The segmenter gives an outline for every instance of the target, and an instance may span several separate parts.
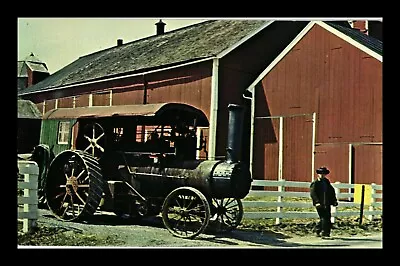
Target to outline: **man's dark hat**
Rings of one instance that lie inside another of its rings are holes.
[[[328,174],[331,172],[325,167],[321,167],[315,171],[317,172],[315,173],[320,174]]]

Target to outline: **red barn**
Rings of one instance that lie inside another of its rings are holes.
[[[282,67],[287,55],[292,55],[291,45],[295,42],[304,43],[309,56],[319,55],[324,58],[325,49],[314,50],[315,47],[324,47],[327,38],[334,38],[334,34],[322,27],[322,33],[306,42],[297,42],[315,31],[309,29],[311,24],[306,21],[219,20],[211,20],[168,32],[164,32],[163,23],[158,23],[156,35],[124,44],[122,40],[118,40],[116,46],[81,57],[44,80],[20,93],[20,97],[33,101],[44,112],[54,108],[102,105],[144,104],[150,103],[179,102],[192,105],[204,111],[210,122],[209,128],[203,129],[207,138],[208,158],[213,159],[225,156],[228,113],[226,108],[229,103],[243,104],[248,106],[246,129],[244,139],[248,140],[242,152],[242,160],[252,164],[254,178],[263,179],[278,178],[268,173],[277,172],[279,167],[284,170],[283,178],[288,179],[310,181],[312,163],[320,164],[324,163],[331,167],[337,167],[322,158],[315,160],[311,158],[312,146],[318,151],[325,134],[321,125],[340,122],[344,115],[332,116],[334,109],[341,105],[336,104],[318,114],[318,137],[318,141],[310,142],[309,150],[303,152],[299,144],[281,154],[281,163],[273,164],[278,153],[267,147],[269,142],[273,146],[280,142],[270,134],[277,128],[271,125],[250,125],[253,117],[267,115],[284,115],[315,112],[315,99],[321,99],[322,105],[325,91],[317,90],[315,86],[321,86],[321,79],[325,80],[325,87],[330,88],[328,95],[340,93],[342,84],[336,89],[338,83],[337,78],[324,79],[335,72],[320,72],[319,77],[310,63],[319,63],[319,59],[302,56],[303,50]],[[267,95],[261,87],[273,71],[277,76],[276,81],[284,79],[285,86],[278,82],[273,90],[285,91],[286,97],[279,95],[272,102],[266,99]],[[339,52],[328,61],[338,69],[345,69],[347,62],[347,54]],[[360,64],[351,69],[372,79],[377,77],[382,79],[380,69],[369,69],[367,74]],[[282,129],[311,135],[305,127],[296,122],[291,126]],[[353,119],[362,116],[364,102],[360,102],[354,111]],[[351,32],[355,31],[347,23],[330,23]],[[285,167],[293,161],[302,162],[304,167]],[[318,92],[322,94],[316,98],[299,96]],[[360,49],[352,43],[347,43],[346,49]],[[371,94],[375,102],[381,100],[379,94]],[[251,106],[261,110],[251,116]],[[361,90],[358,84],[348,91]],[[246,91],[253,91],[253,102]],[[350,141],[355,149],[360,153],[355,144],[360,142]],[[331,116],[331,122],[321,121]],[[373,143],[379,139],[378,135],[374,135]],[[254,100],[263,98],[261,93],[265,94],[264,101]],[[331,163],[337,160],[326,157]],[[254,146],[250,146],[250,140],[254,141]],[[264,147],[264,153],[258,149]],[[255,137],[249,136],[252,131]],[[374,39],[366,35],[366,39]],[[289,133],[295,137],[297,133]],[[292,143],[290,139],[284,143]],[[362,156],[354,154],[354,158]],[[256,154],[265,154],[260,157]]]
[[[296,181],[314,180],[315,168],[325,164],[331,171],[331,180],[336,181],[354,183],[382,183],[382,42],[356,30],[351,29],[329,22],[310,22],[303,30],[247,89],[253,93],[252,132],[254,132],[252,157],[254,178],[281,179]]]

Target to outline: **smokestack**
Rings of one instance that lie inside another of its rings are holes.
[[[164,34],[165,31],[165,27],[166,23],[162,22],[161,18],[160,21],[155,24],[156,26],[156,35],[160,35]]]
[[[121,39],[117,39],[117,46],[121,46],[123,44],[123,40]]]
[[[241,150],[242,142],[243,122],[244,110],[243,106],[235,104],[229,104],[228,107],[229,114],[228,127],[228,132],[226,152],[226,161],[231,163],[238,162],[240,159]]]

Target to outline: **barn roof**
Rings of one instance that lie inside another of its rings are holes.
[[[358,30],[356,30],[352,28],[344,27],[331,22],[327,22],[325,23],[332,27],[341,32],[352,39],[363,45],[367,47],[371,50],[377,53],[382,56],[383,54],[383,42]]]
[[[32,102],[28,100],[24,100],[20,99],[18,101],[18,118],[38,119],[40,119],[42,118],[42,114],[41,113],[38,109],[36,105]]]
[[[30,55],[24,58],[24,60],[20,61],[18,61],[18,66],[17,71],[18,77],[25,77],[27,76],[26,69],[23,68],[24,63],[33,71],[39,72],[43,72],[48,73],[47,65],[32,53]]]
[[[24,69],[24,65],[25,65],[23,61],[18,61],[17,64],[17,77],[20,77],[27,78],[28,76],[26,69],[25,67]]]
[[[294,46],[310,31],[313,26],[317,24],[341,38],[362,50],[373,57],[382,62],[383,52],[382,54],[383,43],[379,40],[350,27],[344,26],[347,25],[340,22],[311,21],[275,59],[246,89],[247,92],[253,92],[255,87],[284,57],[288,53],[289,53]]]
[[[214,57],[226,53],[236,47],[244,40],[252,36],[272,22],[263,20],[209,20],[158,35],[152,36],[116,46],[83,56],[48,77],[44,80],[26,89],[19,95],[55,88],[62,86],[81,83],[148,71]]]

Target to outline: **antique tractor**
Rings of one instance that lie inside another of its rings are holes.
[[[252,180],[248,166],[241,162],[238,157],[241,147],[243,107],[233,104],[229,105],[229,122],[226,160],[210,160],[196,158],[201,150],[204,154],[206,141],[198,128],[208,126],[208,120],[202,111],[189,105],[177,103],[155,104],[112,106],[101,106],[53,109],[43,116],[40,144],[34,153],[40,169],[40,188],[48,207],[57,218],[66,221],[83,220],[99,211],[111,211],[118,215],[135,219],[160,215],[165,226],[174,236],[185,238],[194,238],[212,224],[215,231],[220,232],[230,231],[239,225],[243,216],[243,209],[241,201],[249,192]]]

